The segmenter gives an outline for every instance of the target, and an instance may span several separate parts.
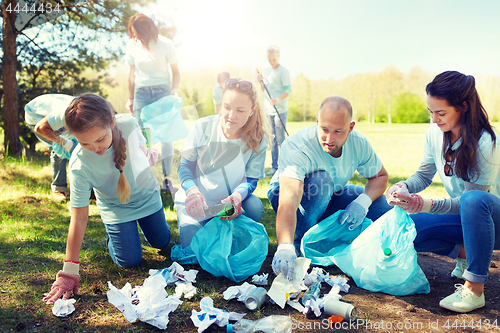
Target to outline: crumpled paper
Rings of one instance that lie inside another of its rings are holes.
[[[225,300],[229,300],[235,298],[237,298],[238,301],[245,302],[246,299],[248,295],[252,293],[257,287],[254,285],[244,282],[242,285],[238,286],[233,286],[229,287],[223,292],[223,296]]]
[[[108,285],[110,290],[107,293],[108,301],[120,310],[129,322],[133,322],[138,319],[161,329],[165,329],[169,321],[168,315],[178,307],[183,302],[176,297],[168,295],[165,289],[166,285],[166,281],[162,275],[153,275],[145,279],[142,286],[131,287],[128,281],[122,289],[116,289],[109,280]]]
[[[324,281],[333,287],[336,285],[337,285],[340,287],[340,291],[347,293],[348,293],[350,286],[347,282],[347,279],[339,275],[338,276],[334,276],[324,279]]]
[[[256,284],[257,285],[268,285],[268,273],[264,273],[261,275],[254,275],[252,278],[252,283]]]
[[[149,272],[150,275],[155,275],[159,274],[164,277],[168,285],[174,284],[178,281],[182,281],[184,282],[191,283],[196,282],[196,276],[199,271],[192,269],[186,272],[183,267],[179,264],[177,262],[173,262],[169,268],[162,269],[160,270],[150,269]]]
[[[283,309],[290,294],[294,293],[301,290],[300,286],[309,267],[311,259],[302,257],[300,257],[295,260],[294,276],[294,280],[290,281],[284,277],[282,273],[278,274],[278,275],[274,280],[268,293],[269,297],[277,304]]]
[[[311,269],[311,273],[306,274],[304,278],[304,284],[307,288],[308,287],[317,283],[318,282],[323,282],[330,277],[329,276],[329,275],[323,268],[319,267],[315,267]]]
[[[235,320],[237,321],[247,314],[241,314],[233,312],[229,312],[213,307],[213,300],[209,297],[204,297],[200,302],[201,311],[192,310],[191,319],[196,327],[198,327],[198,333],[200,333],[207,329],[211,324],[216,323],[220,327],[226,326],[229,322],[229,320]]]
[[[314,313],[318,318],[321,314],[321,309],[323,309],[325,304],[327,300],[332,299],[339,300],[343,297],[339,294],[341,287],[338,285],[334,285],[328,294],[324,295],[324,297],[316,299],[309,299],[306,303],[303,312],[306,315],[309,309],[313,310]]]
[[[185,299],[189,299],[193,297],[196,294],[197,288],[193,286],[191,282],[188,283],[184,282],[177,282],[176,285],[174,296],[180,299],[183,294]]]
[[[58,317],[66,317],[76,310],[73,304],[77,301],[75,299],[71,298],[66,300],[60,299],[56,300],[53,306],[52,311],[53,314]]]

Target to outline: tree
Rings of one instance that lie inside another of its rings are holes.
[[[382,88],[382,96],[385,100],[387,104],[387,122],[390,123],[392,122],[392,100],[394,97],[401,89],[403,81],[403,76],[401,72],[392,66],[387,66],[379,75],[380,84]]]
[[[424,101],[419,95],[413,93],[407,92],[396,95],[392,103],[393,107],[393,115],[392,120],[396,123],[424,123],[429,122],[430,118],[429,113],[426,107],[426,103]]]
[[[4,133],[4,144],[6,153],[17,155],[22,151],[19,124],[20,118],[19,105],[20,92],[17,76],[24,78],[24,89],[31,82],[28,94],[33,97],[46,92],[63,92],[72,73],[77,74],[89,67],[98,70],[106,68],[110,61],[122,54],[121,39],[126,30],[128,19],[133,13],[132,5],[144,5],[151,0],[133,0],[125,1],[113,0],[103,1],[47,0],[43,2],[32,0],[27,1],[21,0],[16,10],[16,0],[5,0],[0,6],[0,13],[3,20],[2,29],[2,47],[3,55],[2,68],[3,104],[2,114]],[[78,89],[88,88],[87,82],[77,77],[72,91],[82,92]],[[39,10],[42,2],[46,11],[51,5],[53,16]],[[47,82],[43,89],[38,89],[38,80],[43,77]],[[24,3],[30,8],[34,4],[36,11],[23,12]],[[60,12],[55,12],[56,7]]]

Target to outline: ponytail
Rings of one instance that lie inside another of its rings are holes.
[[[126,156],[126,142],[122,135],[121,130],[116,126],[112,129],[113,137],[112,144],[114,151],[114,156],[113,160],[115,163],[115,167],[119,170],[120,174],[117,185],[117,189],[115,195],[119,199],[122,204],[126,204],[130,198],[131,193],[131,189],[126,177],[123,172],[123,168],[125,164]]]

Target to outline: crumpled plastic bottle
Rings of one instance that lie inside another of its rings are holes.
[[[234,332],[249,333],[255,332],[274,333],[292,333],[292,319],[288,316],[276,315],[273,315],[254,321],[246,319],[242,319],[234,324],[227,324],[227,332],[230,333]]]

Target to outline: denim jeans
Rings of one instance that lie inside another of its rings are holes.
[[[50,162],[52,173],[52,179],[51,188],[52,192],[59,192],[68,193],[67,180],[67,174],[66,170],[67,160],[59,157],[52,148],[53,143],[45,138],[34,131],[35,125],[28,125],[29,127],[34,133],[39,140],[41,142],[48,147],[50,154]]]
[[[300,248],[300,243],[302,238],[306,232],[320,221],[325,219],[339,210],[343,210],[364,191],[364,186],[348,185],[344,186],[343,190],[338,192],[333,192],[334,184],[330,175],[324,171],[316,171],[305,176],[304,183],[304,189],[302,199],[297,210],[296,236],[294,242],[296,249]],[[366,217],[374,221],[393,207],[389,205],[388,206],[384,194],[371,204]],[[269,199],[274,210],[277,212],[279,203],[279,186],[267,192]]]
[[[110,255],[115,264],[120,267],[125,268],[135,267],[139,265],[142,259],[142,255],[141,244],[137,224],[138,222],[145,238],[152,247],[160,249],[167,247],[170,240],[170,230],[165,218],[163,208],[146,217],[136,220],[128,222],[115,224],[105,224],[107,235],[107,244]]]
[[[134,116],[138,121],[141,128],[143,127],[142,120],[140,119],[140,115],[142,108],[166,96],[170,96],[170,87],[166,85],[157,86],[141,87],[135,90],[134,109]],[[162,142],[161,145],[162,171],[164,176],[172,174],[173,164],[173,160],[174,150],[173,143],[170,142],[166,143]]]
[[[195,219],[189,215],[187,213],[184,207],[183,207],[177,211],[179,231],[179,235],[182,247],[184,248],[189,246],[193,237],[194,237],[198,230],[202,228],[211,218],[201,221]],[[251,193],[242,203],[242,215],[248,217],[257,222],[259,222],[264,212],[264,208],[262,202],[258,197]]]
[[[415,249],[420,252],[430,252],[455,258],[464,244],[468,266],[462,277],[472,282],[483,283],[487,281],[489,267],[493,250],[500,249],[500,199],[494,195],[483,191],[467,191],[460,198],[460,215],[446,215],[423,213],[409,215],[414,220],[418,235],[414,241]]]
[[[287,124],[288,116],[288,111],[277,115],[269,115],[269,121],[272,133],[271,147],[272,163],[272,169],[278,169],[279,148],[285,139],[285,129]]]

